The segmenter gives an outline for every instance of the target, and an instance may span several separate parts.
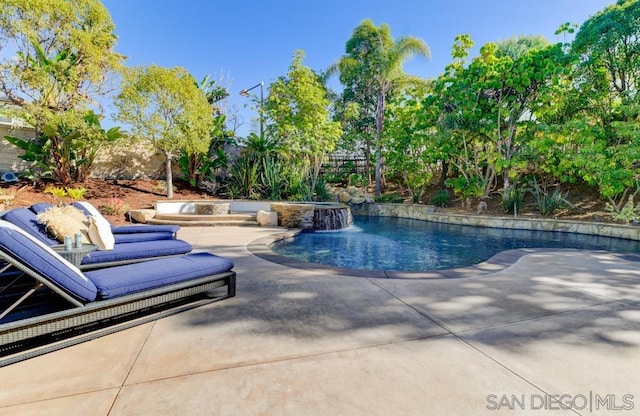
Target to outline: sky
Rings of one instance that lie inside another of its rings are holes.
[[[209,74],[230,91],[229,106],[236,108],[242,123],[237,132],[240,137],[258,129],[252,100],[238,93],[264,81],[266,97],[268,85],[287,73],[295,50],[302,49],[307,54],[303,64],[317,71],[323,70],[338,60],[344,53],[345,44],[358,24],[368,17],[377,25],[388,24],[394,37],[411,36],[423,39],[431,48],[431,59],[413,58],[404,65],[404,72],[426,78],[436,78],[451,61],[450,52],[456,34],[470,34],[476,45],[471,56],[485,43],[503,40],[515,35],[542,35],[552,42],[570,40],[553,34],[564,22],[580,24],[616,0],[325,0],[321,1],[297,0],[102,0],[114,21],[119,39],[116,51],[128,57],[126,64],[130,66],[157,64],[166,67],[182,66],[199,80]],[[330,85],[335,88],[340,86],[335,79]],[[259,87],[252,91],[259,95]]]

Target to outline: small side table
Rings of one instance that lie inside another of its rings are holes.
[[[78,248],[73,248],[70,250],[65,250],[64,244],[56,245],[50,247],[59,254],[64,258],[76,266],[80,266],[82,259],[93,251],[97,250],[97,245],[91,244],[84,244]]]

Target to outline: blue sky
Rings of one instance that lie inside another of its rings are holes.
[[[128,57],[127,64],[131,66],[155,64],[167,67],[182,66],[199,79],[208,74],[218,78],[222,75],[231,79],[229,104],[237,107],[243,124],[238,131],[240,137],[257,128],[254,119],[256,115],[248,98],[240,96],[239,91],[265,81],[265,88],[278,77],[287,73],[295,49],[303,49],[306,54],[305,64],[315,70],[322,70],[339,59],[354,28],[365,18],[371,18],[376,25],[387,23],[396,38],[410,35],[424,39],[431,49],[432,59],[415,58],[405,65],[405,72],[428,78],[437,77],[450,61],[451,46],[456,34],[469,33],[478,47],[487,42],[498,41],[516,35],[542,35],[554,42],[564,40],[554,35],[555,30],[564,22],[581,24],[590,16],[616,1],[612,0],[375,0],[310,1],[306,0],[201,0],[170,1],[166,0],[102,0],[113,18],[119,38],[117,50]]]

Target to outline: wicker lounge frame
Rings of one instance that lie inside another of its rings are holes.
[[[35,292],[44,287],[48,288],[71,305],[69,309],[15,321],[0,325],[0,367],[64,348],[142,324],[208,303],[235,296],[236,273],[232,270],[109,299],[92,301],[84,303],[68,294],[54,282],[37,272],[26,263],[0,249],[0,277],[9,270],[14,272],[9,279],[14,278],[0,292],[25,276],[32,278],[33,286],[19,299],[0,313],[0,319],[27,299]]]

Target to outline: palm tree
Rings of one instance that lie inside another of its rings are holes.
[[[346,44],[346,54],[327,70],[328,76],[339,72],[341,83],[355,91],[362,91],[364,96],[368,92],[375,95],[376,102],[375,115],[375,141],[376,157],[375,180],[376,184],[375,189],[376,197],[381,194],[382,148],[382,135],[384,127],[384,113],[388,95],[394,89],[408,82],[411,78],[403,72],[402,67],[405,61],[414,56],[422,56],[427,58],[431,55],[428,45],[421,39],[412,36],[402,37],[396,40],[392,37],[390,27],[384,23],[377,28],[370,19],[365,19],[355,28],[351,37]],[[366,96],[361,98],[366,101]]]

